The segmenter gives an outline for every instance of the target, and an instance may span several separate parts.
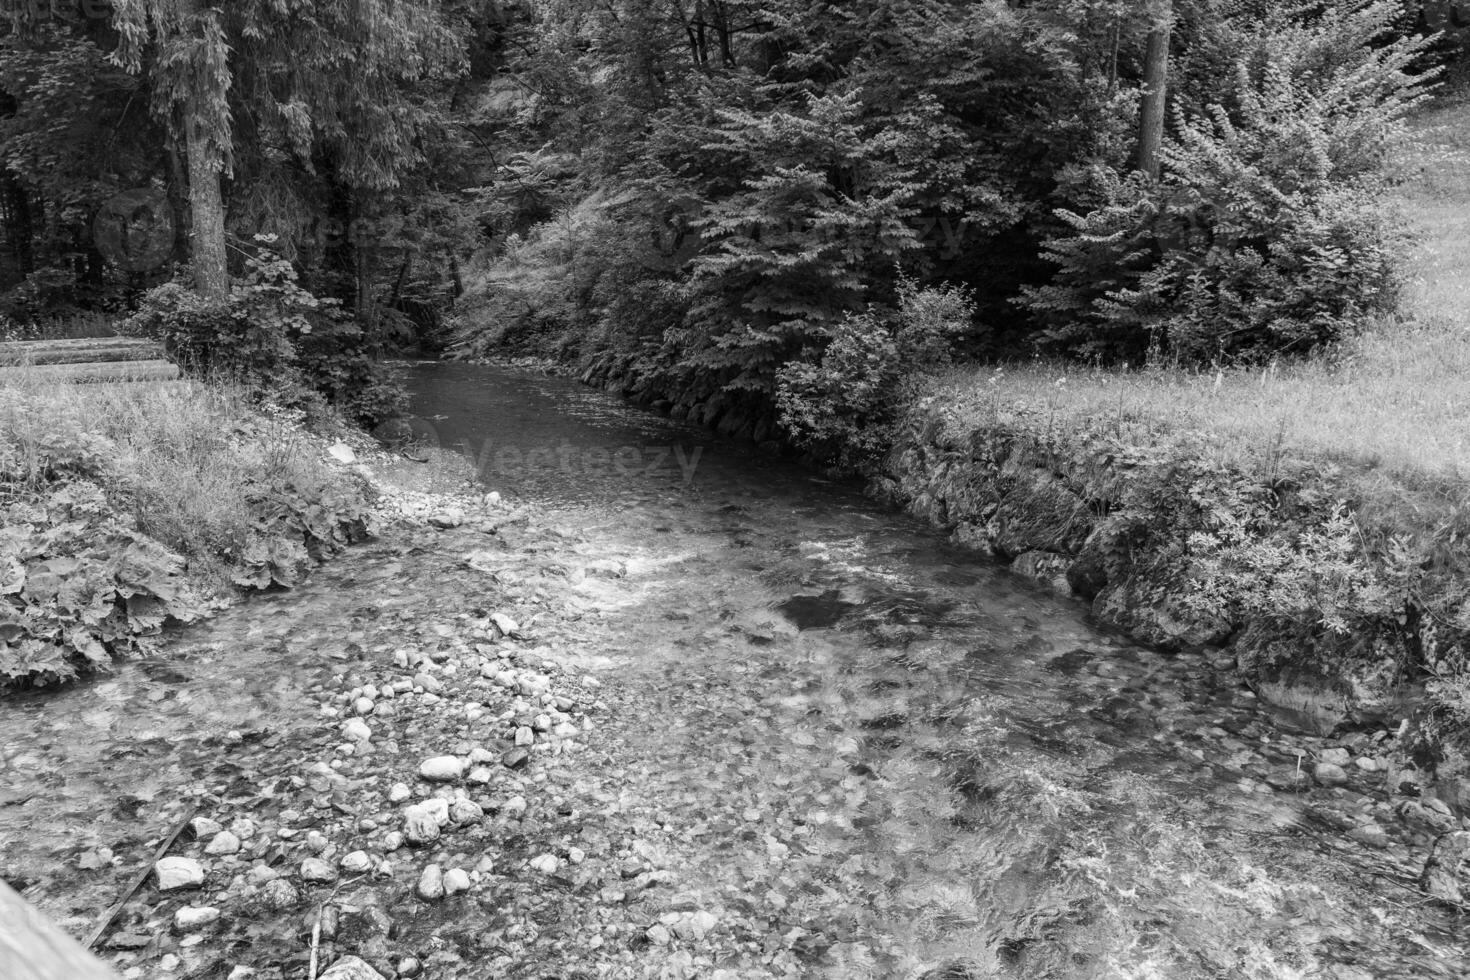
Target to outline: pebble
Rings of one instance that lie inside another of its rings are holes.
[[[1328,762],[1321,762],[1316,765],[1313,772],[1315,779],[1324,786],[1336,786],[1345,784],[1349,781],[1346,771],[1339,765]]]
[[[160,891],[168,891],[185,888],[192,888],[202,886],[205,876],[204,869],[200,863],[192,859],[180,857],[166,857],[155,863],[154,870]]]
[[[223,825],[212,819],[204,817],[197,817],[189,823],[196,841],[208,838],[212,838],[223,830]]]
[[[1342,767],[1347,765],[1351,758],[1350,753],[1347,749],[1338,747],[1322,749],[1319,757],[1320,761]]]
[[[469,800],[457,800],[450,806],[449,815],[450,822],[458,826],[463,826],[476,824],[483,820],[484,814],[483,808],[478,804]]]
[[[372,865],[371,859],[365,851],[357,850],[346,854],[341,860],[341,867],[350,874],[359,874],[364,873],[370,870]]]
[[[397,850],[403,846],[404,840],[404,835],[397,831],[391,831],[384,836],[383,843],[384,850],[390,853]]]
[[[586,853],[581,848],[573,847],[568,850],[568,859],[572,865],[580,865],[586,860]]]
[[[519,817],[526,812],[528,805],[524,797],[518,795],[510,798],[500,808],[501,812],[509,816]]]
[[[366,697],[359,697],[354,703],[354,709],[358,715],[367,715],[372,714],[375,708],[375,701]]]
[[[318,980],[385,980],[384,976],[357,956],[345,956],[337,961],[325,971],[319,975]]]
[[[412,794],[410,788],[405,784],[400,782],[393,785],[389,792],[389,802],[396,804],[404,802],[411,798]]]
[[[307,835],[305,843],[307,848],[314,854],[321,854],[330,846],[330,841],[320,831],[312,830]]]
[[[233,821],[228,829],[242,841],[249,840],[257,834],[258,828],[254,821],[245,817],[239,817]],[[282,812],[282,820],[286,821],[286,814],[291,811]]]
[[[443,887],[446,895],[452,895],[471,890],[471,881],[467,872],[460,868],[454,868],[445,873],[443,877]]]
[[[266,906],[277,911],[284,911],[292,908],[298,904],[300,900],[299,892],[291,883],[282,878],[275,878],[266,882],[262,890],[262,898]]]
[[[436,901],[444,897],[446,892],[444,877],[438,864],[430,864],[424,869],[417,886],[416,891],[419,897],[427,901]]]
[[[667,945],[672,941],[672,937],[668,929],[661,924],[655,924],[646,930],[645,935],[650,942],[656,945],[662,946]]]
[[[518,769],[523,767],[530,761],[530,753],[525,747],[517,747],[506,752],[501,758],[501,762],[504,767],[511,769]]]
[[[519,631],[519,624],[513,619],[502,613],[497,612],[492,614],[490,618],[495,627],[503,634],[508,636]]]
[[[535,741],[535,735],[531,727],[523,726],[516,729],[514,739],[515,745],[519,747],[524,747],[533,745]]]
[[[548,874],[554,873],[557,869],[559,865],[558,859],[552,854],[544,854],[532,859],[529,863],[531,868],[540,872]]]
[[[444,689],[444,685],[440,681],[429,674],[421,672],[414,675],[412,682],[415,687],[421,688],[425,691],[436,694],[441,693]]]
[[[472,784],[479,785],[487,785],[493,781],[493,772],[488,768],[481,766],[471,770],[466,777],[466,781]]]
[[[238,853],[243,845],[237,835],[228,830],[221,830],[213,836],[205,848],[205,854],[213,856],[232,855]]]
[[[174,928],[180,932],[192,932],[211,924],[221,917],[220,909],[210,907],[185,907],[177,910],[174,916]]]
[[[408,807],[405,813],[405,821],[404,836],[408,843],[415,846],[422,846],[437,840],[441,833],[441,825],[434,815],[421,805]]]
[[[311,882],[330,883],[337,880],[337,871],[329,864],[319,858],[308,858],[301,864],[300,873],[303,880]]]
[[[452,781],[459,780],[463,774],[463,763],[457,756],[440,756],[424,760],[419,767],[419,777],[429,781]]]
[[[343,724],[343,733],[350,740],[354,742],[363,742],[370,741],[372,736],[371,728],[360,718],[351,718]]]

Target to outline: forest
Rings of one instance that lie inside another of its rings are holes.
[[[0,315],[15,336],[131,317],[131,331],[185,337],[238,366],[288,357],[305,385],[371,422],[393,414],[393,390],[373,362],[399,348],[543,355],[612,376],[637,396],[758,442],[788,437],[829,456],[894,407],[905,371],[924,363],[1061,356],[1099,363],[1255,364],[1322,349],[1395,307],[1397,229],[1384,207],[1385,161],[1406,113],[1454,64],[1466,12],[1458,3],[1067,0],[1029,2],[693,0],[606,2],[242,2],[217,7],[177,0],[8,0],[0,91],[4,250],[0,255]],[[154,243],[129,259],[102,216],[116,199],[149,215]]]

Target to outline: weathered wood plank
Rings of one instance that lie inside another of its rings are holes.
[[[163,359],[164,349],[157,342],[119,338],[107,344],[82,346],[47,342],[21,342],[0,344],[0,365],[30,365],[128,361]]]
[[[124,361],[102,363],[52,364],[0,367],[0,384],[31,383],[81,383],[88,382],[173,380],[180,376],[178,365],[162,360]]]
[[[0,880],[0,975],[7,980],[118,980],[117,975],[41,913],[29,905]]]

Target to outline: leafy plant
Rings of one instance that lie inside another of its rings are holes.
[[[0,539],[0,687],[64,682],[85,671],[105,669],[113,659],[138,653],[169,622],[191,622],[203,613],[203,603],[184,575],[184,560],[138,532],[135,526],[110,507],[101,488],[92,482],[75,478],[35,499],[12,502],[4,508]]]
[[[799,444],[847,469],[861,469],[892,445],[893,427],[910,393],[910,382],[921,373],[949,362],[953,338],[973,328],[974,304],[964,290],[954,287],[921,287],[911,279],[900,282],[898,309],[850,315],[838,324],[818,362],[793,361],[781,369],[776,397],[783,424]]]
[[[1396,302],[1396,234],[1384,212],[1382,160],[1426,80],[1414,70],[1425,44],[1413,39],[1385,39],[1400,8],[1394,0],[1366,0],[1324,9],[1319,15],[1272,7],[1266,14],[1241,7],[1231,24],[1240,54],[1229,98],[1178,118],[1164,151],[1165,177],[1156,184],[1139,177],[1104,177],[1105,201],[1090,212],[1059,211],[1072,232],[1047,242],[1046,257],[1058,267],[1050,283],[1026,291],[1022,300],[1043,325],[1037,342],[1056,349],[1134,362],[1152,349],[1192,363],[1232,357],[1259,360],[1312,350],[1352,332]]]

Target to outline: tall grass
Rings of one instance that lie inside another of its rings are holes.
[[[318,499],[341,478],[321,458],[320,449],[285,415],[263,415],[236,389],[190,383],[90,385],[47,384],[23,381],[0,387],[0,456],[4,482],[17,490],[38,489],[52,479],[57,461],[80,461],[80,468],[102,487],[119,511],[133,515],[142,531],[191,560],[191,570],[214,584],[223,584],[259,518],[250,501],[268,489],[288,489],[306,500]]]

